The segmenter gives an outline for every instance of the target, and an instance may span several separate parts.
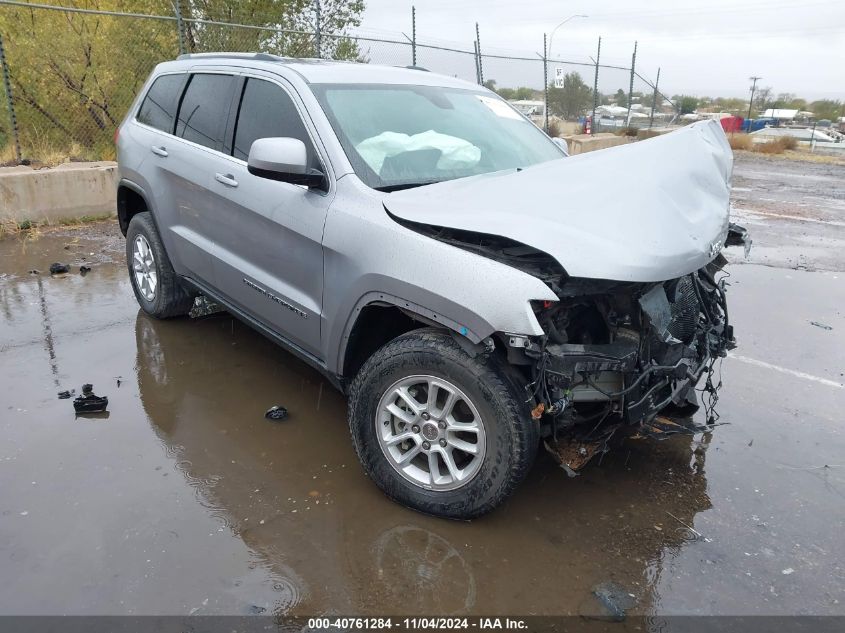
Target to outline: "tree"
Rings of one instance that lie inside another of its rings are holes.
[[[113,155],[113,132],[156,63],[172,59],[180,53],[176,22],[125,16],[72,13],[9,5],[0,12],[0,29],[3,33],[24,152],[31,152],[34,146],[84,158],[106,158]],[[315,26],[312,0],[181,0],[184,23],[185,46],[189,52],[216,50],[252,51],[311,56],[316,53],[314,38],[309,33]],[[363,60],[356,40],[346,35],[347,27],[359,25],[364,0],[321,0],[321,49],[324,56]],[[172,0],[87,0],[69,3],[89,9],[167,16],[174,16]],[[253,28],[207,23],[211,21],[258,26]],[[280,29],[307,31],[301,34],[284,32]]]
[[[814,113],[816,120],[826,119],[833,120],[845,115],[845,105],[842,101],[825,99],[815,101],[809,104],[809,110]]]
[[[624,90],[620,88],[617,91],[615,97],[615,105],[622,107],[627,107],[628,103],[627,95]]]
[[[773,89],[770,86],[757,89],[755,97],[755,103],[757,110],[762,112],[771,107]]]
[[[494,92],[497,92],[496,84],[496,80],[494,79],[489,79],[485,81],[484,80],[483,85],[484,87]]]
[[[695,112],[698,106],[698,100],[696,97],[688,95],[679,95],[674,100],[680,109],[680,114],[687,114]]]
[[[574,119],[581,115],[588,106],[592,104],[592,89],[586,84],[578,73],[573,71],[564,75],[564,84],[562,88],[549,87],[548,94],[548,102],[549,112],[567,119]]]

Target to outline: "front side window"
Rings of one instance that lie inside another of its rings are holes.
[[[161,76],[155,79],[143,101],[136,117],[138,121],[167,133],[173,133],[176,110],[178,103],[178,98],[184,79],[184,74],[170,74]]]
[[[562,151],[540,130],[503,100],[487,92],[456,88],[404,85],[319,84],[311,86],[332,125],[357,175],[370,187],[387,191],[502,170],[523,167],[564,157]]]
[[[274,83],[260,79],[248,78],[242,96],[235,130],[233,154],[238,159],[247,160],[252,143],[257,139],[275,137],[289,137],[301,140],[306,146],[309,166],[314,166],[315,154],[308,133],[293,101],[283,89]]]
[[[176,131],[176,135],[193,142],[217,150],[221,149],[230,102],[233,76],[218,74],[202,74],[198,73],[191,76],[179,109]]]

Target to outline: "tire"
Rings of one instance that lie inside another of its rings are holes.
[[[424,513],[455,519],[472,519],[493,510],[511,494],[529,471],[537,452],[539,441],[539,426],[531,418],[523,397],[504,364],[495,354],[480,354],[473,358],[446,332],[426,328],[405,334],[385,345],[367,360],[351,384],[348,419],[354,447],[367,474],[389,497],[406,506]],[[448,451],[455,470],[450,469],[445,456]],[[452,414],[443,415],[452,402]],[[435,394],[434,403],[429,402],[429,394]],[[473,426],[482,430],[462,431]]]
[[[127,265],[134,293],[141,308],[150,316],[160,319],[170,318],[187,314],[192,306],[194,298],[181,284],[178,276],[174,271],[149,212],[141,212],[132,217],[127,230],[126,239],[126,249]]]

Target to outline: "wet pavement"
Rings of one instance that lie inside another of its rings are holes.
[[[514,497],[495,513],[467,524],[426,517],[390,502],[362,473],[350,444],[344,399],[314,371],[224,313],[196,320],[152,321],[138,310],[122,260],[123,241],[111,223],[47,232],[34,239],[0,241],[0,593],[0,614],[552,614],[601,614],[592,589],[608,582],[634,595],[634,614],[845,614],[845,557],[840,527],[845,523],[845,440],[841,414],[845,400],[845,288],[842,251],[830,254],[824,246],[832,225],[755,215],[755,252],[775,253],[784,239],[809,265],[752,254],[751,262],[731,266],[730,307],[741,346],[722,364],[721,425],[711,434],[662,442],[631,440],[572,480],[544,453]],[[85,383],[109,398],[109,417],[75,417],[70,400],[58,400],[56,393]],[[845,221],[834,195],[812,217]],[[751,209],[757,184],[739,165],[738,175],[752,191],[740,192]],[[290,417],[278,423],[263,418],[271,404],[287,407]],[[54,260],[72,264],[71,274],[53,278],[45,271]],[[792,242],[789,231],[806,231],[806,242]],[[76,272],[82,263],[93,268],[84,278]],[[833,186],[842,195],[842,170]]]

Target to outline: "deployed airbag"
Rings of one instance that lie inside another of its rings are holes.
[[[448,170],[469,169],[477,164],[481,157],[481,150],[470,142],[456,137],[429,130],[425,132],[413,135],[387,131],[363,141],[356,146],[356,150],[373,171],[380,174],[385,159],[404,153],[422,150],[439,150],[441,154],[436,165],[438,170]]]

